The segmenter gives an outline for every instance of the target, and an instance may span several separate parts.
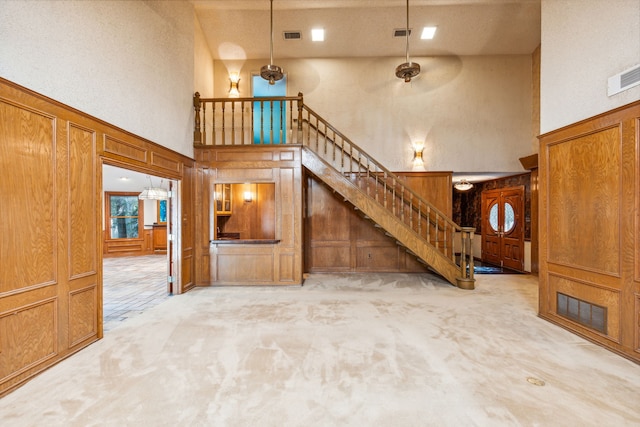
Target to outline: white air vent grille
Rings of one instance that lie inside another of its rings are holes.
[[[393,37],[406,37],[406,29],[402,28],[404,29],[395,29],[393,35]],[[410,37],[412,31],[410,28],[409,31],[409,35]]]
[[[301,36],[301,32],[299,31],[285,31],[283,34],[285,40],[297,40],[302,38]]]
[[[608,80],[608,97],[618,93],[640,84],[640,64],[630,69],[623,71],[623,72],[611,77]]]

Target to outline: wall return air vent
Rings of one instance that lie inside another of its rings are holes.
[[[283,34],[284,39],[287,40],[297,40],[302,38],[301,36],[301,32],[299,31],[284,31]]]
[[[609,78],[608,81],[608,96],[611,96],[631,88],[640,84],[640,64],[635,66]]]

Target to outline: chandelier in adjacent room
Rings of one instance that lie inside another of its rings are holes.
[[[270,0],[270,61],[269,65],[263,66],[260,71],[260,75],[263,79],[268,80],[269,84],[272,85],[276,83],[274,82],[283,79],[283,72],[282,68],[278,66],[273,64],[273,0]]]
[[[395,74],[397,77],[403,79],[406,83],[410,82],[412,78],[416,77],[420,72],[420,64],[410,61],[409,56],[409,31],[410,33],[409,24],[409,0],[406,0],[406,29],[405,33],[406,39],[406,62],[396,67]]]

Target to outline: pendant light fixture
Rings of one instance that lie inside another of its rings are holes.
[[[270,61],[269,65],[263,66],[260,71],[260,75],[263,79],[268,80],[269,84],[272,85],[276,83],[274,82],[283,79],[283,72],[282,68],[278,66],[273,64],[273,0],[270,0]]]
[[[145,187],[143,191],[139,194],[138,198],[141,200],[166,200],[168,197],[168,191],[162,187],[162,180],[160,186],[161,187],[154,187],[151,180],[151,176],[147,175],[150,185],[149,187]]]
[[[409,0],[406,0],[406,29],[405,33],[406,37],[406,62],[396,67],[395,74],[397,77],[403,79],[406,83],[410,82],[412,78],[417,76],[420,72],[420,65],[417,63],[411,62],[409,58],[409,31],[410,33],[409,24]]]

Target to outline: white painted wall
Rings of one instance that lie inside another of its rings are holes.
[[[331,59],[273,60],[288,74],[288,95],[294,95],[301,91],[308,105],[391,170],[412,170],[412,142],[425,141],[425,169],[433,171],[446,170],[472,172],[524,172],[517,158],[531,154],[532,78],[532,60],[530,55],[488,56],[411,58],[422,66],[422,73],[408,85],[394,76],[394,69],[402,61],[397,58],[341,58]],[[251,96],[250,75],[269,61],[265,60],[249,60],[238,62],[215,61],[215,97],[226,97],[229,88],[228,75],[230,71],[239,71],[241,76],[241,96]]]
[[[640,99],[640,85],[611,97],[607,97],[607,79],[612,76],[640,63],[640,0],[542,0],[541,55],[541,133],[545,133],[610,110]]]
[[[192,137],[192,97],[194,86],[194,11],[191,2],[113,1],[25,1],[3,0],[0,4],[0,76],[143,137],[191,157],[193,156]]]
[[[214,82],[214,65],[213,58],[201,26],[195,14],[193,18],[195,31],[194,42],[194,83],[193,92],[198,91],[203,98],[212,97],[214,96],[213,86]]]

